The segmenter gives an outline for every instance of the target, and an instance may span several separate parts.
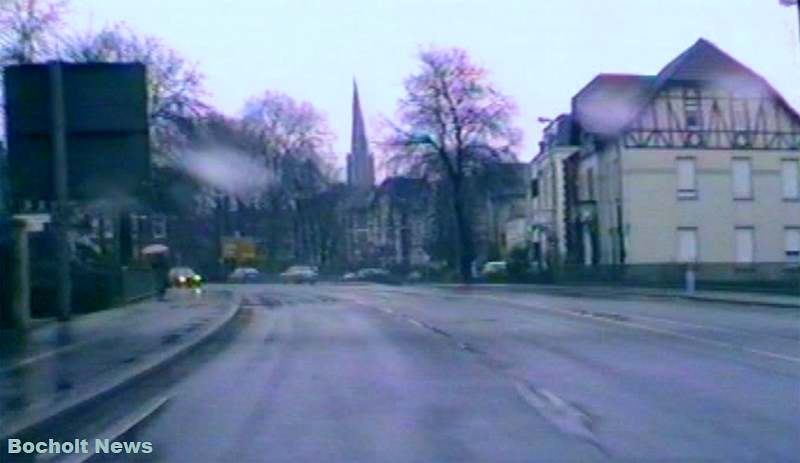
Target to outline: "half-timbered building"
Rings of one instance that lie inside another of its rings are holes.
[[[800,116],[765,79],[706,40],[701,39],[653,76],[606,74],[599,75],[573,97],[571,117],[580,134],[573,154],[564,159],[565,190],[558,193],[564,195],[566,230],[565,238],[570,261],[586,265],[619,264],[653,264],[693,262],[734,264],[737,268],[765,262],[797,264],[800,244]]]

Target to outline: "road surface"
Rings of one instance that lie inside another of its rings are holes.
[[[153,442],[154,452],[135,461],[202,462],[210,461],[417,462],[513,462],[668,461],[771,462],[800,461],[800,314],[793,310],[615,296],[587,298],[527,293],[499,288],[477,289],[322,284],[314,286],[240,285],[245,301],[242,327],[229,344],[162,392],[167,404],[135,430],[135,439]]]

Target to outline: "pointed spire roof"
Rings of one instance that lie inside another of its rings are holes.
[[[361,156],[368,153],[368,147],[364,122],[359,99],[357,84],[354,77],[353,81],[352,124],[351,149],[351,154],[355,156]]]

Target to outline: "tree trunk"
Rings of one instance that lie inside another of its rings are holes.
[[[457,246],[457,257],[459,268],[459,274],[463,283],[470,283],[472,279],[472,263],[474,259],[474,252],[470,227],[469,220],[466,214],[460,179],[453,179],[453,210],[456,222]]]

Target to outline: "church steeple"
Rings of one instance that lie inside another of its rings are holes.
[[[369,152],[369,146],[367,140],[365,126],[361,109],[357,85],[354,78],[353,84],[352,119],[351,146],[351,151],[347,158],[347,164],[348,184],[353,186],[370,187],[374,185],[374,162],[372,157]]]

